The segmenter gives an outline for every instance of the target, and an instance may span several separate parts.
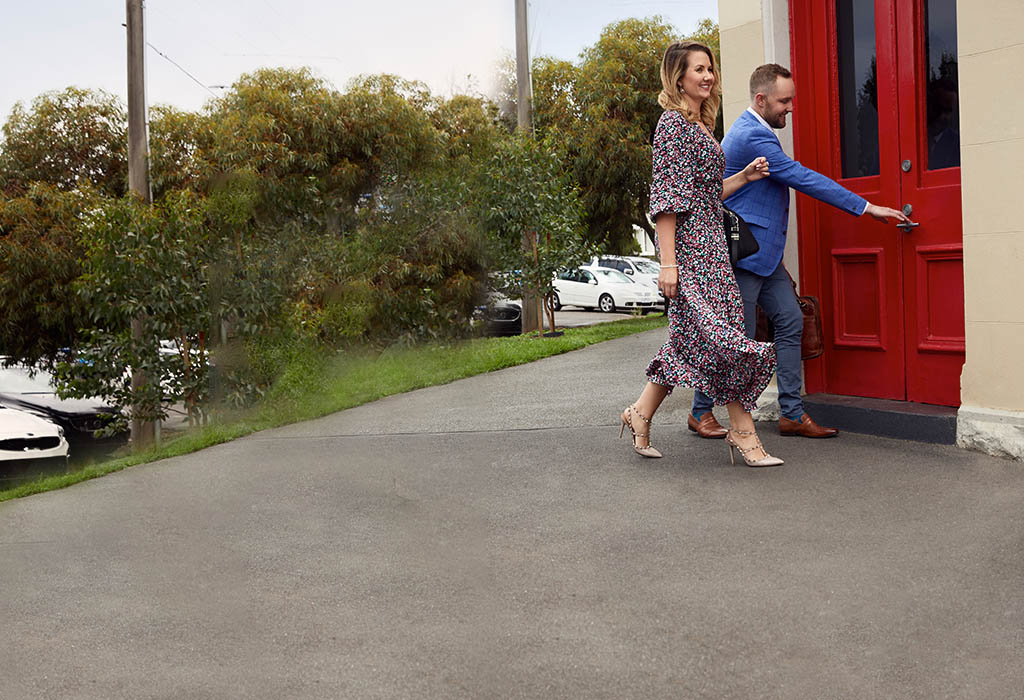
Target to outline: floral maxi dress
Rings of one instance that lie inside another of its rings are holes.
[[[680,112],[669,110],[662,113],[654,137],[650,214],[653,221],[662,212],[676,213],[675,249],[679,275],[679,292],[669,303],[669,338],[645,370],[649,381],[671,388],[681,384],[704,392],[717,406],[738,400],[747,411],[755,409],[756,400],[770,380],[776,364],[775,345],[749,340],[744,331],[743,304],[730,262],[723,229],[721,199],[725,158],[717,142],[696,123],[690,123]]]

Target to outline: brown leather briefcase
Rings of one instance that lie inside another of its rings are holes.
[[[820,303],[816,297],[808,295],[797,295],[797,300],[803,316],[803,328],[801,340],[801,359],[805,360],[817,358],[823,354],[824,348]],[[774,338],[774,329],[770,320],[762,308],[758,304],[757,309],[757,325],[755,340],[763,342],[771,342]],[[796,283],[790,278],[796,294]]]

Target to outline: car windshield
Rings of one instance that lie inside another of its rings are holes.
[[[599,280],[615,283],[624,283],[629,284],[633,282],[624,274],[616,270],[606,269],[599,269],[592,271],[598,276]]]
[[[660,273],[660,267],[655,263],[648,260],[632,260],[634,266],[641,272],[647,274],[654,274],[656,275]]]
[[[12,367],[0,368],[0,393],[24,394],[39,393],[51,394],[55,391],[50,384],[52,377],[46,371],[38,370],[30,376],[29,371],[22,367],[16,366]]]

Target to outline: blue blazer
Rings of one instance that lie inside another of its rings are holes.
[[[757,253],[738,262],[738,267],[762,276],[768,276],[778,267],[784,252],[788,219],[790,187],[857,216],[863,213],[867,202],[863,198],[824,176],[803,166],[786,155],[772,129],[767,127],[748,111],[744,111],[730,128],[722,142],[722,146],[726,159],[725,178],[735,174],[759,156],[767,157],[771,176],[746,185],[725,200],[725,204],[735,211],[748,223],[761,248]]]

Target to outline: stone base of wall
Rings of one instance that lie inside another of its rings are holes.
[[[778,402],[778,392],[774,377],[771,382],[762,393],[757,401],[757,407],[751,414],[755,421],[776,422],[780,419],[780,410]]]
[[[959,408],[957,419],[957,443],[959,447],[977,450],[993,455],[1024,461],[1024,411],[1009,411],[964,405]]]

